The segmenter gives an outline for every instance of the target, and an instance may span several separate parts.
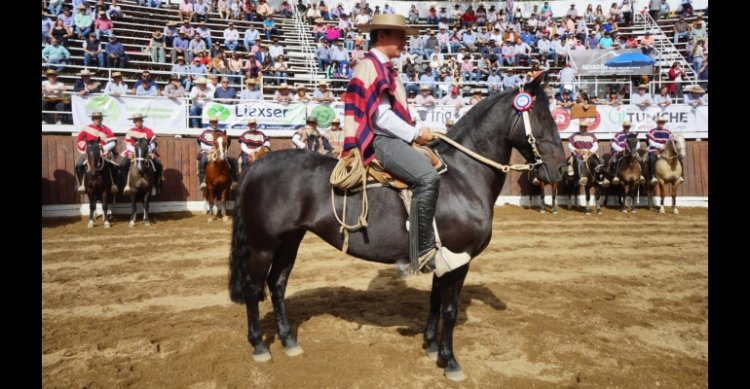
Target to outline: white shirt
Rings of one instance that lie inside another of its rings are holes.
[[[400,138],[409,143],[419,135],[418,129],[407,123],[393,112],[392,108],[392,104],[390,96],[384,96],[373,115],[372,120],[375,126],[374,131],[377,134]],[[381,63],[389,62],[389,58],[376,48],[372,48],[371,51]]]

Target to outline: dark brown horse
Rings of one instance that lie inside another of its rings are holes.
[[[135,152],[130,164],[128,182],[131,189],[130,195],[131,199],[131,215],[129,225],[130,228],[134,227],[136,222],[137,208],[137,200],[139,196],[142,197],[144,214],[143,218],[145,227],[150,225],[149,214],[149,203],[155,183],[155,167],[153,162],[149,157],[149,141],[145,138],[140,138],[135,145]]]
[[[530,208],[533,208],[533,197],[535,190],[539,190],[539,194],[541,203],[539,209],[540,213],[546,213],[545,194],[545,187],[550,184],[551,190],[551,194],[552,200],[550,212],[554,215],[558,214],[557,209],[557,200],[558,188],[560,183],[557,182],[553,183],[549,183],[542,180],[536,177],[535,171],[530,174],[533,177],[531,181],[532,186],[533,186],[529,195],[529,204]]]
[[[585,197],[584,211],[586,215],[591,215],[591,210],[589,204],[591,197],[591,189],[594,188],[595,206],[595,210],[597,214],[601,214],[601,205],[600,198],[602,189],[606,184],[606,170],[599,156],[593,152],[584,156],[583,171],[578,172],[581,178],[585,178],[585,184],[581,184],[579,180],[579,186],[575,188],[573,193],[574,197],[574,204],[578,205],[578,196],[580,189],[583,189]]]
[[[220,206],[223,220],[225,222],[229,221],[226,211],[226,202],[230,195],[231,183],[230,166],[227,159],[228,139],[226,134],[215,132],[213,142],[213,149],[208,155],[208,160],[205,170],[205,179],[206,187],[204,190],[204,197],[208,210],[208,222],[215,220],[218,214],[218,206]],[[217,200],[219,204],[216,204]]]
[[[86,171],[84,175],[85,188],[89,202],[90,208],[88,228],[93,228],[95,223],[96,204],[97,200],[101,200],[102,206],[104,225],[105,229],[111,227],[109,220],[108,203],[113,189],[114,177],[118,177],[117,166],[108,162],[103,158],[100,140],[92,140],[87,142],[86,151]]]
[[[309,230],[340,250],[345,240],[332,209],[332,193],[329,178],[339,160],[303,150],[282,150],[271,153],[252,165],[243,176],[238,189],[233,223],[229,281],[230,297],[235,302],[245,304],[248,328],[248,340],[254,348],[253,357],[256,361],[266,361],[272,358],[262,338],[259,304],[265,297],[265,284],[270,291],[279,338],[287,355],[294,356],[302,353],[287,315],[285,299],[286,286],[304,236]],[[447,137],[497,164],[508,165],[513,147],[531,164],[527,167],[539,169],[539,178],[549,182],[560,182],[565,160],[561,140],[541,84],[545,72],[523,87],[523,91],[537,97],[529,114],[528,135],[522,117],[513,108],[514,97],[520,90],[514,89],[483,99],[459,120]],[[449,167],[440,180],[435,222],[443,245],[455,253],[464,253],[475,259],[487,246],[491,238],[494,206],[506,178],[506,170],[475,158],[441,140],[432,143]],[[366,228],[350,232],[347,254],[366,260],[388,264],[409,260],[409,234],[405,227],[407,213],[398,192],[389,188],[375,188],[368,191],[370,209]],[[428,356],[437,359],[448,379],[461,380],[465,375],[453,353],[453,333],[459,310],[459,298],[470,265],[465,265],[438,277],[433,274],[429,313],[424,334],[424,347]],[[362,191],[349,194],[348,213],[359,216]],[[341,191],[335,191],[334,204],[340,213],[343,201]],[[442,318],[442,336],[438,342],[438,320]],[[343,267],[339,276],[346,276]]]
[[[621,202],[621,211],[628,212],[627,202],[630,203],[629,209],[631,213],[636,213],[635,205],[639,192],[640,186],[644,183],[638,147],[639,142],[635,133],[631,133],[627,135],[625,148],[622,152],[622,155],[617,162],[616,173],[621,185],[622,195],[625,198]]]

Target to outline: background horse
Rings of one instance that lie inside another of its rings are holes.
[[[111,226],[109,220],[108,205],[109,199],[112,192],[113,178],[118,176],[117,166],[111,163],[108,163],[102,155],[100,140],[92,140],[87,142],[86,151],[86,171],[84,175],[85,188],[89,202],[90,208],[88,228],[93,228],[94,224],[97,199],[101,200],[103,213],[104,227],[109,229]]]
[[[310,131],[306,133],[306,149],[311,151],[320,152],[322,145],[322,140],[320,135],[318,131]]]
[[[239,163],[240,174],[246,170],[255,161],[256,161],[271,151],[271,149],[267,146],[261,146],[253,156],[243,153],[239,159],[244,163]]]
[[[660,214],[665,212],[664,205],[667,185],[669,184],[671,189],[672,205],[673,213],[678,214],[679,212],[676,206],[676,197],[677,191],[683,180],[679,180],[682,176],[683,168],[680,158],[685,156],[685,141],[682,133],[674,132],[657,159],[655,163],[654,173],[657,180],[661,201],[659,209]],[[649,194],[649,208],[653,203],[653,199],[654,187]]]
[[[272,358],[262,338],[258,303],[265,298],[264,284],[268,285],[275,314],[278,335],[287,355],[297,355],[303,352],[292,332],[285,306],[286,286],[301,242],[306,232],[311,231],[336,248],[341,249],[344,243],[339,224],[332,211],[332,202],[342,204],[341,191],[332,199],[330,176],[338,161],[320,154],[293,150],[282,150],[270,154],[253,164],[243,177],[238,190],[233,223],[229,286],[231,299],[246,306],[248,325],[248,339],[254,349],[253,356],[257,362]],[[559,183],[565,163],[564,150],[541,84],[546,72],[524,86],[526,92],[538,97],[529,115],[531,134],[526,135],[522,118],[512,107],[517,88],[484,99],[463,116],[448,135],[452,140],[497,163],[508,164],[513,147],[528,161],[534,161],[542,180]],[[505,172],[475,159],[442,141],[432,143],[450,168],[441,176],[435,221],[440,233],[442,244],[454,252],[476,257],[487,247],[491,237],[494,206],[506,178]],[[375,188],[368,191],[370,209],[367,227],[350,233],[347,253],[365,260],[391,264],[409,258],[409,238],[405,225],[407,213],[398,192],[389,188]],[[458,302],[469,264],[438,277],[433,275],[429,313],[423,341],[428,355],[438,360],[450,380],[462,380],[465,374],[453,354],[453,331],[459,311]],[[349,194],[348,207],[350,214],[360,214],[361,192]],[[438,320],[442,316],[442,336],[438,345]]]
[[[619,199],[622,212],[628,212],[627,205],[627,200],[629,196],[630,202],[629,210],[633,213],[636,213],[635,205],[638,194],[638,190],[643,183],[640,157],[638,153],[638,142],[637,134],[633,133],[628,133],[626,140],[626,146],[617,162],[616,173],[617,177],[620,181],[621,189],[621,194],[625,199]]]
[[[601,206],[600,202],[601,190],[606,174],[602,161],[596,154],[590,153],[584,157],[583,172],[578,172],[581,178],[586,178],[585,185],[574,186],[572,193],[575,198],[575,204],[577,206],[580,189],[583,189],[585,196],[584,210],[586,215],[590,215],[591,211],[589,205],[591,194],[591,189],[594,188],[595,200],[595,209],[597,214],[601,214]],[[575,182],[578,183],[577,179]]]
[[[149,157],[149,141],[145,138],[140,138],[135,145],[135,152],[130,165],[128,180],[131,190],[130,196],[131,198],[131,214],[129,227],[134,227],[137,213],[137,200],[138,196],[142,196],[144,214],[143,219],[146,226],[150,226],[149,213],[149,202],[155,182],[155,167],[152,161]]]
[[[207,221],[212,222],[218,214],[218,209],[215,209],[216,201],[219,202],[222,214],[222,218],[225,223],[229,220],[226,211],[226,202],[229,196],[231,187],[230,166],[227,157],[228,140],[226,134],[215,133],[213,141],[213,150],[208,155],[208,161],[205,170],[205,179],[206,187],[204,190],[204,198],[207,204],[209,217]]]
[[[532,187],[531,191],[529,195],[529,199],[530,207],[533,208],[533,199],[534,191],[538,189],[541,203],[539,210],[540,213],[545,213],[546,209],[545,198],[545,187],[550,184],[551,188],[551,197],[552,195],[551,213],[555,215],[557,214],[557,202],[556,202],[558,191],[558,187],[560,183],[549,183],[542,180],[536,177],[536,170],[530,174],[533,177],[531,181]]]

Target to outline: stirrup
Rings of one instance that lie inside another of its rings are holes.
[[[676,182],[679,183],[680,183],[684,182],[684,178],[683,177],[679,177]]]
[[[203,182],[200,184],[200,189],[204,189],[206,188],[206,184],[207,183]]]
[[[236,181],[232,181],[230,189],[233,190],[235,190],[236,189],[238,185]]]
[[[586,177],[583,177],[579,179],[579,185],[586,185],[587,183],[588,182]]]
[[[658,180],[654,177],[652,177],[650,181],[650,184],[653,185],[658,183]]]
[[[467,264],[472,260],[468,253],[455,253],[444,247],[439,248],[441,249],[434,248],[432,249],[422,256],[420,256],[420,271],[423,273],[427,273],[434,270],[437,277],[440,277],[447,273]]]
[[[615,177],[611,182],[611,184],[616,186],[620,184],[620,181],[618,177]]]
[[[80,193],[85,193],[85,187],[82,183],[78,188],[77,186],[77,192]]]
[[[605,188],[610,186],[610,181],[607,179],[605,177],[601,183],[602,186],[605,187]]]
[[[642,176],[639,176],[639,182],[642,184],[646,182],[644,181],[646,181],[644,176],[640,175]]]
[[[131,191],[131,187],[128,185],[124,187],[123,192],[124,195],[130,195],[132,190]]]
[[[119,188],[114,184],[112,184],[110,188],[110,192],[113,194],[117,194],[119,192]]]

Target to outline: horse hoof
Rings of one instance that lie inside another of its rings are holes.
[[[254,353],[253,352],[252,356],[255,362],[266,362],[270,360],[271,360],[271,355],[268,351],[264,351],[264,352],[258,354]]]
[[[591,212],[590,211],[586,211],[585,214],[585,216],[591,216]]]
[[[464,374],[463,369],[459,369],[455,371],[445,371],[445,377],[452,381],[457,382],[458,382],[462,381],[466,379],[466,375]]]
[[[430,360],[437,361],[438,359],[438,351],[426,351],[426,355]]]
[[[674,214],[679,214],[679,210],[676,208],[674,208],[673,211]]]
[[[92,228],[94,227],[94,223],[93,221],[89,221],[87,226],[88,228]]]
[[[665,213],[665,210],[662,206],[659,210],[659,213],[663,213],[661,214]]]
[[[105,221],[104,224],[104,228],[111,228],[111,224],[107,221]]]
[[[634,214],[635,214],[637,210],[635,209],[634,209],[630,212]]]
[[[131,221],[129,224],[129,228],[134,228],[135,226],[135,222]]]
[[[148,221],[145,221],[144,224],[144,226],[148,227],[149,226],[152,224]]]
[[[598,215],[602,215],[602,211],[597,211],[596,214]]]
[[[539,212],[539,213],[544,214],[545,212],[545,210],[544,209],[540,209]]]
[[[552,213],[553,215],[557,215],[559,213],[557,211],[553,211]]]
[[[303,354],[304,350],[298,345],[295,346],[284,348],[284,352],[287,356],[292,357],[298,356]],[[270,353],[269,356],[270,358]]]
[[[628,210],[627,209],[623,209],[622,212],[624,213],[628,213]]]
[[[223,216],[222,219],[223,222],[225,223],[229,222],[229,217],[227,216]]]
[[[213,217],[210,217],[206,220],[210,223],[214,221]]]

